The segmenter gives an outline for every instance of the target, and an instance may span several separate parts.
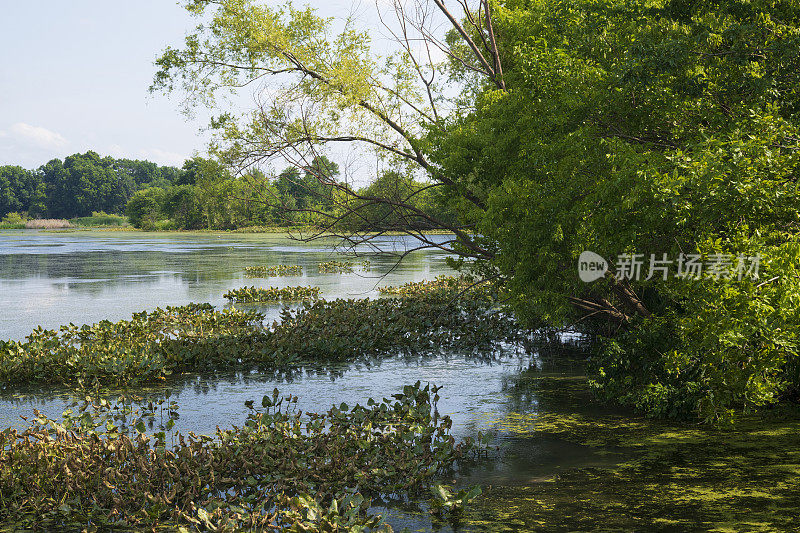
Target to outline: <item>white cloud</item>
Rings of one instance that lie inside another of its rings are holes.
[[[3,132],[3,137],[10,137],[17,142],[38,148],[52,150],[62,150],[70,143],[60,134],[43,127],[30,125],[22,122],[19,122],[12,125],[7,132]]]

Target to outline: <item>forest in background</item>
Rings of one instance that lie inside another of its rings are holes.
[[[276,176],[271,176],[256,168],[236,176],[220,162],[198,156],[188,159],[182,167],[164,166],[145,160],[118,159],[89,152],[67,156],[64,160],[54,159],[34,170],[11,165],[0,166],[0,217],[4,227],[23,227],[28,219],[64,219],[77,221],[79,225],[121,225],[128,221],[133,227],[149,230],[235,229],[247,227],[282,226],[316,226],[321,220],[336,216],[336,184],[340,173],[338,164],[323,156],[314,157],[307,168],[287,167]],[[366,195],[406,197],[412,193],[414,205],[423,211],[437,212],[435,197],[423,190],[424,185],[395,171],[386,171],[361,191]],[[380,217],[382,206],[362,203],[361,210],[370,221]],[[404,229],[426,229],[425,223],[403,224]],[[349,224],[358,230],[358,221],[351,219]],[[319,175],[329,179],[331,184],[321,182]],[[396,217],[388,211],[382,218]]]

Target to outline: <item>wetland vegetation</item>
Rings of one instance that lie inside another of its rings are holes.
[[[266,288],[252,286],[228,290],[223,297],[233,302],[242,303],[250,303],[280,301],[295,301],[312,300],[318,298],[320,289],[317,287],[304,286],[288,287],[272,287]]]
[[[481,531],[628,529],[647,523],[662,528],[738,530],[743,523],[762,530],[785,529],[794,515],[800,459],[796,452],[797,412],[788,406],[758,415],[739,416],[733,429],[660,421],[604,406],[586,378],[586,360],[595,348],[584,336],[565,344],[539,327],[537,335],[514,320],[495,286],[463,277],[439,275],[436,279],[386,285],[389,298],[321,299],[282,309],[268,325],[261,310],[218,309],[203,303],[138,313],[127,320],[48,331],[38,328],[25,340],[2,343],[2,380],[7,395],[33,384],[78,388],[80,401],[63,418],[25,411],[26,420],[1,432],[0,479],[4,501],[2,519],[21,528],[69,529],[76,527],[139,529],[233,530],[250,527],[263,530],[358,531],[360,527],[429,529]],[[223,375],[230,371],[302,378],[304,368],[340,377],[351,365],[368,364],[365,380],[398,355],[438,359],[454,352],[489,368],[512,347],[535,356],[529,365],[509,374],[497,395],[508,405],[487,415],[478,429],[459,425],[455,433],[437,403],[453,393],[419,384],[399,389],[398,397],[372,402],[367,397],[306,410],[298,407],[304,397],[274,391],[242,402],[242,419],[226,423],[216,432],[181,431],[183,406],[162,393],[132,402],[130,394],[179,382],[188,371]],[[508,460],[513,473],[508,479],[493,473]],[[598,459],[571,461],[564,451]]]
[[[439,530],[447,531],[638,530],[783,531],[795,527],[800,491],[800,14],[796,1],[478,0],[455,3],[438,0],[380,5],[381,45],[351,17],[342,23],[290,2],[278,8],[258,0],[184,0],[198,26],[158,56],[151,92],[179,93],[186,112],[211,116],[209,157],[193,157],[180,169],[84,153],[54,160],[34,171],[0,166],[0,212],[14,257],[1,263],[7,308],[54,321],[61,295],[88,294],[82,312],[122,313],[76,327],[72,311],[60,327],[34,327],[0,344],[0,386],[12,405],[32,385],[86,395],[78,413],[67,411],[62,420],[38,412],[0,432],[0,520],[27,528],[344,531]],[[61,224],[62,219],[119,221],[123,211],[133,227],[151,230],[282,226],[295,229],[293,244],[212,234],[135,242],[120,263],[102,255],[109,245],[18,236],[20,224]],[[180,406],[126,400],[126,394],[149,388],[166,403],[173,389],[214,377],[221,384],[216,403],[251,381],[274,392],[247,400],[216,431],[178,433]],[[366,181],[332,159],[349,149],[375,163]],[[139,277],[173,285],[153,298],[120,287],[141,287]],[[303,280],[273,279],[274,287],[241,287],[245,277],[303,276]],[[46,255],[80,255],[82,268],[66,271]],[[280,390],[309,384],[312,409],[298,409],[304,398]],[[328,402],[321,379],[355,402]],[[47,313],[31,312],[22,291],[30,287]],[[391,399],[365,397],[378,376]],[[449,393],[465,405],[448,407],[454,418],[438,411]],[[256,96],[257,106],[236,109],[241,96]],[[451,379],[452,394],[434,382]],[[190,269],[174,257],[192,256]],[[411,264],[411,276],[393,276]]]
[[[289,276],[295,276],[302,275],[302,267],[298,265],[276,265],[274,266],[251,266],[245,267],[245,274],[250,277],[266,277]]]

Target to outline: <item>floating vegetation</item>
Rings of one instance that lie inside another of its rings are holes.
[[[342,262],[334,260],[326,262],[322,262],[318,264],[318,269],[319,273],[351,273],[356,269],[357,264],[353,262]],[[371,263],[369,260],[365,260],[358,264],[362,271],[367,272],[371,270]]]
[[[319,273],[348,273],[353,272],[355,265],[351,262],[341,262],[333,260],[326,262],[322,262],[318,264],[318,269]]]
[[[318,299],[320,290],[319,287],[304,286],[286,287],[273,287],[265,288],[252,286],[235,289],[230,290],[223,295],[226,299],[239,303],[250,303],[280,301],[297,301]]]
[[[449,293],[456,295],[463,292],[468,293],[468,298],[496,298],[494,291],[494,287],[488,284],[478,284],[473,279],[466,276],[450,276],[442,275],[437,277],[432,281],[425,280],[418,282],[409,282],[399,286],[387,286],[378,288],[379,293],[386,295],[415,296],[430,294],[440,294]]]
[[[232,309],[217,312],[210,304],[191,304],[183,307],[172,307],[134,314],[131,320],[118,322],[102,321],[94,325],[77,326],[72,323],[56,331],[37,328],[23,341],[0,341],[0,387],[17,384],[52,383],[88,386],[96,380],[108,386],[137,383],[162,378],[180,370],[217,369],[226,368],[258,355],[259,346],[255,342],[260,333],[263,314]]]
[[[448,294],[431,293],[407,298],[344,300],[306,302],[296,309],[283,309],[280,321],[274,323],[269,333],[267,341],[271,348],[285,354],[291,354],[301,360],[323,362],[352,360],[357,357],[408,353],[438,352],[444,349],[468,350],[478,354],[494,354],[501,344],[525,338],[528,333],[511,316],[499,309],[494,309],[490,301],[465,299],[454,304]]]
[[[426,492],[439,478],[452,475],[456,463],[471,457],[475,447],[470,439],[457,443],[449,432],[452,422],[435,411],[438,388],[417,384],[405,386],[392,400],[368,401],[366,406],[343,404],[324,413],[300,413],[296,408],[297,397],[281,397],[277,389],[261,399],[262,411],[246,403],[251,410],[243,427],[217,431],[214,436],[174,434],[169,446],[163,432],[149,437],[141,420],[127,425],[120,420],[130,415],[130,408],[109,403],[88,398],[79,415],[69,415],[61,423],[37,413],[28,430],[7,429],[0,432],[0,521],[21,529],[82,529],[88,523],[100,528],[184,528],[217,531],[249,530],[270,531],[391,531],[380,516],[369,515],[371,499],[402,502]],[[451,509],[475,495],[474,491],[466,495],[447,496],[443,503]]]
[[[800,409],[779,406],[767,412],[739,416],[734,426],[723,428],[658,420],[607,409],[592,392],[585,376],[546,375],[528,370],[512,380],[506,392],[514,399],[535,398],[535,405],[523,400],[523,410],[512,424],[519,425],[518,434],[535,442],[547,439],[597,452],[614,460],[587,467],[554,469],[547,482],[485,487],[481,499],[465,511],[462,521],[465,530],[503,532],[532,531],[633,531],[644,530],[679,531],[789,531],[795,528],[800,491],[800,449],[797,445],[800,428]]]
[[[467,350],[479,356],[494,357],[505,342],[525,341],[530,334],[491,299],[466,297],[455,301],[448,291],[433,291],[397,298],[324,301],[316,299],[318,288],[291,287],[282,289],[260,289],[250,297],[253,287],[225,294],[250,301],[283,300],[310,298],[296,309],[283,309],[280,319],[267,328],[263,324],[264,314],[233,309],[217,312],[210,304],[195,304],[135,314],[131,320],[114,323],[106,321],[90,326],[64,326],[57,331],[37,329],[24,341],[0,341],[0,389],[36,383],[90,387],[97,383],[108,387],[141,383],[165,378],[176,372],[195,372],[223,370],[284,369],[308,363],[320,365],[401,354],[437,353],[447,349]]]
[[[298,265],[278,265],[276,266],[253,266],[245,267],[245,275],[249,277],[267,277],[290,276],[297,276],[302,275],[302,267]]]

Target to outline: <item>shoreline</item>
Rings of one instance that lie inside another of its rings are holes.
[[[76,226],[77,227],[47,229],[43,228],[0,228],[0,234],[7,232],[34,233],[46,233],[50,234],[91,232],[161,234],[224,234],[228,235],[255,234],[282,234],[312,232],[318,232],[318,228],[308,227],[276,227],[262,226],[248,227],[229,230],[223,229],[166,230],[146,230],[135,228],[131,226],[98,226],[94,227]],[[410,233],[399,231],[389,232],[371,232],[359,233],[359,235],[371,235],[398,236],[406,235]],[[452,232],[441,230],[422,231],[422,235],[451,235]],[[336,237],[332,234],[322,234],[319,236]]]

